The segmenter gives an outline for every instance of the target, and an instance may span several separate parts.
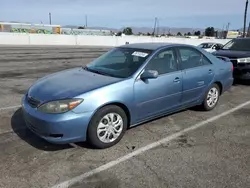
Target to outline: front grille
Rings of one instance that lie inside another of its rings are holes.
[[[29,105],[33,108],[37,108],[39,106],[40,102],[40,101],[37,100],[32,97],[28,96],[27,97],[27,101]]]
[[[238,63],[238,66],[241,67],[242,67],[246,66],[246,63]]]
[[[241,70],[243,74],[245,74],[250,73],[250,69],[243,69]]]

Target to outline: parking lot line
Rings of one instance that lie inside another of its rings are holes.
[[[22,106],[20,105],[14,105],[16,106],[12,106],[0,108],[0,112],[1,111],[12,109],[20,108]]]
[[[151,149],[171,141],[175,139],[184,134],[202,127],[221,118],[234,112],[250,104],[250,100],[246,102],[241,104],[229,110],[217,115],[210,118],[204,121],[198,123],[188,128],[182,130],[166,137],[160,140],[140,148],[130,153],[115,160],[109,162],[97,168],[85,173],[71,179],[58,184],[54,186],[50,188],[66,188],[80,182],[84,180],[84,179],[109,169],[117,165],[130,159],[135,156],[139,155]]]

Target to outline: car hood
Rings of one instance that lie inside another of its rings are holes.
[[[223,50],[219,50],[215,52],[213,52],[214,55],[219,56],[224,56],[230,58],[241,58],[250,57],[250,51],[239,51]]]
[[[87,71],[82,68],[76,68],[63,71],[59,72],[45,77],[37,81],[34,85],[29,88],[28,95],[37,100],[44,102],[49,101],[62,99],[75,97],[86,92],[105,86],[121,81],[121,78],[116,78],[102,75],[94,73]]]

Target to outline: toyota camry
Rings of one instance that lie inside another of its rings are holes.
[[[118,143],[122,138],[128,128],[159,117],[188,108],[196,106],[200,106],[207,111],[214,109],[218,102],[221,95],[230,88],[233,82],[233,66],[231,62],[213,55],[200,48],[191,45],[158,43],[139,43],[135,44],[129,44],[113,48],[88,64],[78,67],[58,72],[44,77],[35,82],[28,90],[22,100],[22,108],[23,114],[27,127],[36,134],[42,138],[52,143],[58,144],[71,143],[86,141],[96,148],[108,148]]]

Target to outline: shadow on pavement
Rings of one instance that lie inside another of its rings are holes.
[[[19,137],[30,145],[40,150],[49,151],[55,151],[73,148],[73,147],[68,144],[64,145],[58,145],[52,144],[42,139],[37,136],[32,132],[28,129],[26,128],[24,120],[22,116],[22,110],[20,109],[18,109],[13,115],[11,118],[11,125],[13,130]]]
[[[250,86],[250,80],[243,80],[235,79],[233,85],[235,86],[239,85]]]
[[[128,127],[128,129],[132,129],[138,127],[139,126],[143,126],[145,124],[153,122],[164,118],[172,115],[187,111],[188,110],[192,110],[190,109],[182,109],[182,110],[175,112],[165,115],[160,116],[146,121],[138,124],[137,125]]]

